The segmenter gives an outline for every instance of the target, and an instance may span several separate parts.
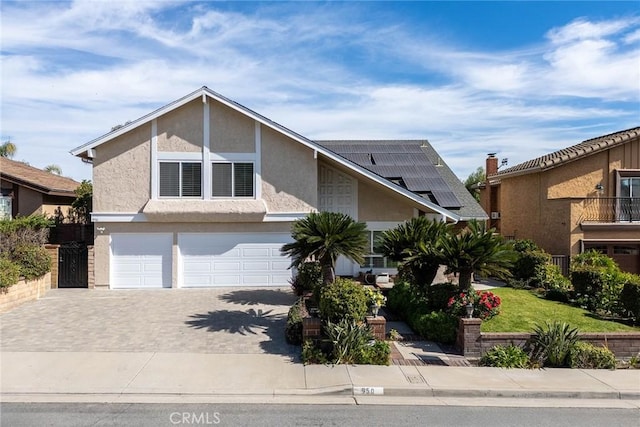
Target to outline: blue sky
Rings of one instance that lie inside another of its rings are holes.
[[[487,152],[496,152],[512,165],[593,137],[640,125],[640,8],[638,2],[230,2],[134,1],[15,2],[3,0],[0,6],[2,14],[1,133],[3,142],[9,138],[19,147],[15,158],[39,167],[57,163],[66,175],[78,180],[91,178],[91,168],[69,154],[70,150],[109,131],[114,126],[135,119],[204,85],[312,139],[428,139],[461,179],[483,164]]]

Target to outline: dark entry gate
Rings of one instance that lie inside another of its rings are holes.
[[[58,288],[88,288],[88,250],[86,245],[77,243],[70,243],[59,246],[58,279]]]

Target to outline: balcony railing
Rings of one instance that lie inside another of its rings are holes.
[[[640,222],[640,198],[620,197],[599,197],[597,198],[587,198],[584,202],[584,209],[582,218],[582,222],[622,223],[623,222]]]

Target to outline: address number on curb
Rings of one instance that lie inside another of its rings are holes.
[[[353,390],[353,394],[356,395],[384,395],[384,388],[382,387],[354,387]]]

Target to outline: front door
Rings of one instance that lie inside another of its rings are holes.
[[[320,211],[335,212],[346,214],[357,220],[357,181],[348,175],[337,170],[320,164],[319,171],[318,199]],[[336,275],[341,276],[353,276],[357,266],[346,258],[341,256],[336,263]]]

